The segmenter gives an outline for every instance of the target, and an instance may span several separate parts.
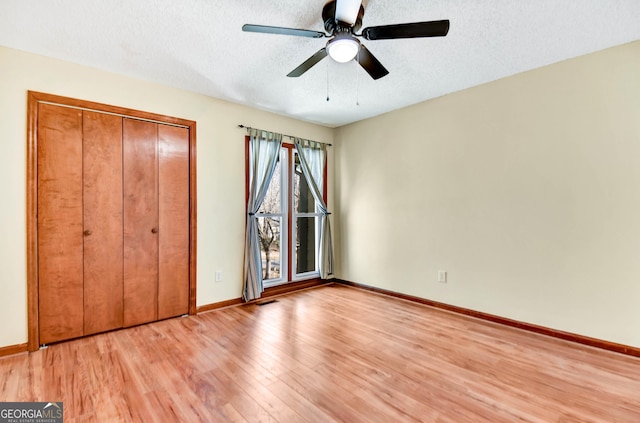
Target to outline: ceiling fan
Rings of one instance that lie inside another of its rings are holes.
[[[449,29],[449,20],[430,21],[378,26],[364,28],[360,33],[355,33],[361,28],[364,11],[364,7],[361,0],[331,0],[323,6],[322,17],[326,32],[302,29],[248,24],[243,25],[242,30],[248,32],[279,34],[315,38],[330,38],[326,45],[287,75],[289,77],[299,77],[328,55],[338,62],[348,62],[355,59],[375,81],[390,73],[356,37],[360,37],[369,40],[377,40],[428,37],[446,36]]]

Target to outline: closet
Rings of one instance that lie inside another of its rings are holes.
[[[186,125],[175,124],[178,119],[172,118],[165,124],[160,116],[140,112],[147,119],[128,115],[128,110],[30,92],[30,119],[34,167],[29,172],[33,188],[29,202],[36,216],[30,219],[29,237],[34,247],[28,251],[30,266],[30,327],[30,347],[55,342],[186,314],[195,310],[194,288],[191,281],[194,220],[191,209],[193,190],[191,152],[193,148],[190,131],[195,130],[195,122],[185,121]]]

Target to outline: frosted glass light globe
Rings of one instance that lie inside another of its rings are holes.
[[[328,53],[332,59],[338,62],[343,63],[347,62],[353,59],[357,54],[360,46],[358,41],[352,38],[336,38],[328,43],[327,47]]]

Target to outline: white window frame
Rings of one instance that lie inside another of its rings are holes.
[[[320,277],[319,264],[320,218],[322,214],[318,209],[317,200],[315,212],[296,213],[294,205],[295,197],[294,186],[295,170],[291,167],[295,166],[295,155],[298,154],[295,147],[282,146],[280,154],[280,171],[281,183],[280,213],[257,213],[255,217],[273,217],[281,219],[280,232],[280,277],[264,280],[262,285],[266,288]],[[296,242],[296,223],[298,217],[314,217],[315,229],[315,270],[298,274],[296,272],[297,265]],[[289,267],[289,257],[292,261]],[[288,274],[291,269],[291,275]]]
[[[292,281],[297,281],[309,279],[316,277],[320,277],[319,266],[319,240],[320,236],[319,227],[320,218],[321,214],[318,208],[317,201],[315,201],[315,212],[296,213],[296,212],[293,206],[295,199],[295,189],[292,188],[289,198],[291,204],[292,222],[291,228],[292,232],[291,242],[292,240],[292,267],[291,265],[292,273],[291,277]],[[315,229],[315,270],[299,274],[296,273],[297,265],[297,255],[295,250],[295,246],[297,241],[294,237],[297,235],[295,229],[298,216],[299,217],[315,217],[314,223]],[[295,169],[295,157],[298,153],[295,148],[292,149],[291,166],[291,187],[294,187]]]
[[[281,182],[280,213],[257,213],[256,217],[278,217],[281,219],[280,224],[280,277],[266,280],[263,280],[264,287],[270,287],[288,283],[288,253],[289,249],[288,242],[289,237],[288,234],[289,227],[288,220],[288,206],[287,202],[289,187],[288,179],[289,169],[289,156],[287,148],[281,148],[280,155],[280,174]]]

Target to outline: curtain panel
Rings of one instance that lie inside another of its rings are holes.
[[[246,234],[244,260],[244,276],[243,299],[249,301],[259,298],[264,290],[262,270],[262,263],[258,233],[257,213],[265,197],[278,160],[282,143],[282,134],[274,133],[252,128],[249,132],[249,138],[250,176],[247,209]]]
[[[331,214],[328,209],[323,197],[324,171],[326,160],[327,150],[327,145],[322,143],[296,138],[294,140],[295,147],[299,155],[300,163],[306,180],[322,214],[320,220],[319,259],[319,268],[321,279],[327,279],[334,271],[334,263],[330,221],[329,216]]]

